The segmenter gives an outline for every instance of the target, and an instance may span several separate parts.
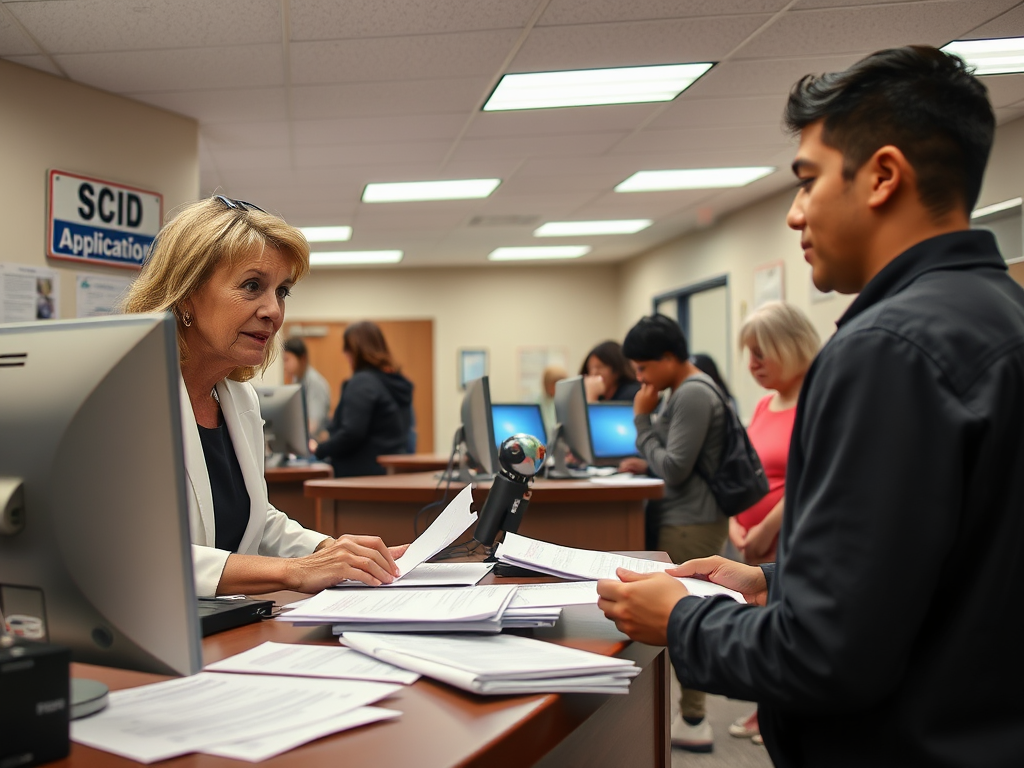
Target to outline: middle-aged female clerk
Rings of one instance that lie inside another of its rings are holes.
[[[336,539],[306,529],[269,504],[264,476],[264,435],[257,397],[248,380],[265,371],[276,353],[277,334],[284,320],[285,300],[295,282],[309,272],[309,247],[301,232],[252,204],[217,196],[188,205],[161,231],[146,262],[123,304],[126,312],[172,311],[176,315],[182,380],[181,402],[188,500],[196,588],[199,595],[259,593],[282,589],[315,592],[349,578],[373,585],[392,581],[397,572],[394,560],[405,547],[387,548],[379,537],[344,535]]]

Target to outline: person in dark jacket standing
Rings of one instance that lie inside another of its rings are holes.
[[[627,572],[599,583],[600,606],[631,638],[666,644],[682,683],[759,703],[762,736],[776,766],[951,766],[998,768],[1024,765],[1024,662],[1019,594],[1024,575],[1024,290],[1011,279],[990,232],[969,229],[995,127],[985,88],[960,61],[933,48],[911,47],[878,52],[843,72],[802,79],[790,94],[785,120],[801,137],[793,169],[800,183],[787,222],[797,230],[817,288],[858,294],[808,372],[798,403],[786,477],[786,508],[775,564],[758,567],[712,558],[691,561],[667,574],[702,577],[744,593],[747,606],[720,597],[700,601],[665,573],[651,578]]]
[[[378,326],[368,320],[347,326],[343,336],[343,351],[354,373],[342,386],[341,397],[328,428],[329,437],[315,448],[316,458],[330,460],[336,477],[384,474],[386,470],[376,461],[379,455],[407,453],[413,418],[412,406],[413,384],[398,371],[384,337]]]

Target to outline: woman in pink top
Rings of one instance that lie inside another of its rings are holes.
[[[804,313],[790,304],[776,301],[764,304],[747,318],[739,332],[740,347],[749,350],[749,370],[759,385],[772,392],[759,400],[746,432],[760,458],[769,482],[769,492],[761,501],[730,519],[730,539],[748,563],[755,564],[773,561],[783,514],[786,468],[798,397],[806,372],[820,347],[820,337]],[[732,735],[753,737],[760,741],[756,710],[750,717],[738,720],[728,729]]]

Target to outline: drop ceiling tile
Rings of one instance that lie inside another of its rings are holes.
[[[874,5],[878,4],[881,0],[797,0],[791,10],[799,10],[842,7],[853,6]],[[886,2],[893,4],[904,2],[920,2],[920,0],[883,0]]]
[[[455,140],[467,119],[465,113],[419,115],[408,117],[376,117],[297,121],[292,124],[295,141],[305,146],[315,146],[375,142],[399,142],[436,139]]]
[[[517,30],[491,31],[315,42],[297,42],[290,46],[292,83],[297,85],[327,83],[366,82],[396,80],[417,80],[475,76],[493,77],[499,70],[519,34]]]
[[[403,165],[407,163],[441,163],[450,146],[450,141],[433,141],[431,142],[404,142],[381,144],[349,144],[329,146],[308,147],[299,145],[295,149],[295,159],[297,167],[371,166],[376,167],[383,165]]]
[[[694,19],[585,25],[573,27],[540,27],[533,30],[509,68],[509,72],[519,72],[628,66],[688,62],[719,61],[770,17],[765,15],[695,18]]]
[[[495,29],[522,28],[535,10],[536,0],[432,0],[428,2],[410,2],[402,0],[290,0],[290,20],[293,40],[339,39]]]
[[[789,139],[777,122],[767,125],[723,126],[708,128],[655,130],[645,130],[631,135],[614,147],[612,154],[670,153],[695,147],[710,151],[758,147],[780,148],[789,144]]]
[[[1012,106],[995,110],[997,125],[1002,125],[1011,122],[1024,116],[1024,103]]]
[[[784,7],[788,0],[633,0],[627,3],[617,0],[552,0],[539,21],[537,26],[587,24],[605,22],[682,18],[704,16],[774,13]]]
[[[60,77],[64,76],[50,58],[42,55],[27,55],[25,56],[3,56],[4,60],[17,64],[28,67]]]
[[[250,122],[216,123],[202,126],[200,134],[214,148],[235,146],[240,147],[260,147],[289,146],[289,123],[282,121],[274,122]]]
[[[617,193],[610,190],[604,194],[589,201],[575,213],[574,218],[647,218],[656,219],[701,203],[713,195],[714,190],[681,190],[662,192]]]
[[[781,127],[785,96],[751,96],[731,98],[709,99],[690,98],[685,94],[665,109],[646,126],[652,129],[722,127],[775,123]]]
[[[620,173],[607,173],[605,174],[594,174],[538,176],[518,175],[503,183],[502,190],[512,195],[524,195],[569,192],[587,192],[596,193],[610,189],[622,180]]]
[[[284,121],[288,118],[287,93],[283,87],[270,88],[168,91],[155,93],[146,91],[125,93],[130,98],[197,119],[204,125],[226,122],[233,123],[244,121]]]
[[[356,117],[415,115],[421,113],[467,112],[476,108],[482,101],[489,83],[487,78],[462,78],[456,79],[394,82],[296,86],[291,89],[294,120],[332,119]]]
[[[499,112],[477,112],[465,136],[470,137],[533,136],[600,131],[628,131],[643,123],[659,109],[662,105],[634,104]]]
[[[511,137],[489,138],[467,138],[460,142],[453,156],[457,158],[467,160],[497,157],[514,157],[518,158],[556,156],[560,157],[586,155],[598,155],[608,150],[624,137],[625,133],[594,133],[561,136]]]
[[[75,81],[116,93],[148,92],[257,87],[263,87],[283,84],[283,66],[280,45],[253,45],[230,47],[100,53],[64,54],[54,57]]]
[[[49,0],[40,2],[6,3],[7,7],[49,53],[134,51],[281,42],[281,5],[275,0],[173,0],[134,0],[130,4],[119,0]]]
[[[980,79],[988,89],[990,101],[994,108],[1007,107],[1024,99],[1024,74],[1008,74],[1002,75],[985,76]]]
[[[998,38],[1024,36],[1024,5],[1017,5],[991,21],[983,24],[961,35],[960,39]]]
[[[39,54],[39,50],[10,17],[0,9],[0,57],[8,58],[13,56]],[[9,3],[6,7],[10,9]]]
[[[372,236],[379,238],[381,234],[393,231],[415,231],[436,233],[460,226],[467,216],[468,212],[464,206],[454,206],[421,204],[417,206],[405,206],[403,211],[394,210],[392,206],[361,204],[356,211],[353,221],[353,227],[359,231],[361,238]]]
[[[844,70],[863,57],[858,54],[845,54],[840,56],[788,58],[757,60],[735,60],[723,63],[715,67],[703,78],[695,83],[684,95],[693,98],[752,96],[756,97],[775,96],[784,99],[795,82],[805,75]]]
[[[1013,5],[1013,0],[973,0],[969,2],[951,2],[947,0],[934,0],[930,2],[898,3],[790,12],[784,15],[741,49],[737,58],[750,58],[784,56],[792,52],[794,41],[800,41],[801,52],[806,55],[851,53],[866,54],[879,49],[904,45],[909,42],[942,45],[985,22]]]
[[[236,169],[257,168],[266,173],[280,169],[286,169],[292,167],[292,163],[287,146],[274,147],[248,148],[238,147],[212,148],[210,153],[216,166],[222,173]]]

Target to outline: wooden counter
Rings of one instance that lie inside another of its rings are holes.
[[[272,505],[307,528],[315,528],[316,506],[315,502],[304,495],[303,485],[306,480],[333,478],[333,468],[327,463],[313,463],[302,465],[264,468],[269,500]]]

